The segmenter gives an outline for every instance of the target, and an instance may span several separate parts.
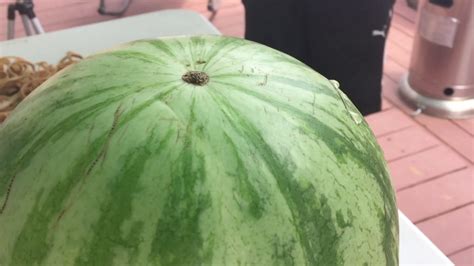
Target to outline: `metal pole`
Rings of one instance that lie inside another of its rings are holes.
[[[7,19],[8,17],[7,34],[7,39],[9,39],[9,40],[14,38],[15,30],[15,14],[16,8],[15,4],[10,4],[9,6],[8,4]]]
[[[36,33],[36,34],[40,34],[45,33],[45,32],[41,24],[41,23],[37,17],[35,17],[31,19],[31,22]]]
[[[22,20],[24,27],[26,35],[31,36],[29,35],[33,35],[32,34],[30,27],[30,22],[27,16],[28,15],[21,15]]]
[[[217,12],[220,6],[220,0],[208,0],[208,9],[209,11],[214,13]]]
[[[24,0],[23,4],[27,15],[34,29],[36,34],[39,34],[44,33],[44,30],[41,24],[34,11],[34,5],[32,0]]]
[[[116,11],[107,11],[106,8],[105,0],[100,0],[100,4],[99,6],[98,13],[102,15],[121,16],[126,12],[129,7],[131,3],[131,0],[123,0],[123,3],[122,8]]]
[[[21,1],[17,1],[16,5],[16,9],[19,13],[21,17],[24,27],[26,35],[28,35],[28,36],[32,35],[32,32],[30,28],[30,23],[28,15],[27,6],[25,2]]]
[[[27,17],[28,21],[32,25],[35,32],[35,34],[39,34],[44,33],[44,30],[39,20],[36,16],[34,10],[34,5],[32,0],[23,0],[23,2],[18,4],[20,6],[19,10]]]

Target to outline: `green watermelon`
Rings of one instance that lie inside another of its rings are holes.
[[[197,36],[135,41],[94,55],[60,72],[31,94],[0,127],[0,265],[349,265],[398,265],[398,220],[394,194],[383,155],[366,122],[343,93],[331,82],[292,57],[262,45],[236,38],[213,36]]]

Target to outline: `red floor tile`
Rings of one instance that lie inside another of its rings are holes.
[[[406,1],[402,1],[398,0],[400,1],[395,1],[394,9],[396,14],[408,20],[413,23],[415,22],[416,18],[416,11],[408,6],[406,3]]]
[[[379,138],[378,137],[378,141],[382,148],[384,152],[386,160],[390,161],[408,156],[436,146],[440,144],[439,141],[422,128],[417,126],[415,127],[410,127],[403,130],[392,133]]]
[[[470,246],[474,244],[474,204],[470,204],[470,205],[454,211],[429,220],[417,224],[418,228],[428,236],[433,242],[436,245],[446,254],[450,254]]]
[[[449,257],[453,263],[457,266],[473,266],[474,264],[474,246],[460,252],[454,254],[450,256]]]
[[[448,173],[467,167],[469,163],[459,155],[443,144],[432,149],[431,149],[397,160],[390,162],[389,165],[390,170],[395,187],[398,190],[426,181],[432,178],[441,176]]]
[[[413,37],[400,30],[399,28],[395,27],[391,27],[389,31],[388,39],[401,47],[410,53],[412,51],[413,45]]]
[[[408,51],[395,42],[390,39],[389,38],[386,44],[387,54],[393,60],[405,68],[408,69],[408,68],[410,64],[410,55],[409,51]]]
[[[428,218],[436,216],[438,214],[446,212],[467,204],[474,202],[474,167],[470,167],[410,188],[397,192],[398,206],[407,216],[412,222],[417,223]]]
[[[382,110],[387,110],[392,108],[393,106],[393,104],[387,100],[386,99],[382,99]]]
[[[382,81],[382,85],[383,89],[382,93],[384,98],[385,98],[393,104],[395,107],[408,115],[414,111],[411,107],[410,107],[404,102],[402,100],[399,95],[399,84],[400,80],[395,81],[386,74],[384,74]]]
[[[416,123],[401,111],[397,109],[392,109],[380,112],[367,116],[366,120],[370,126],[376,137],[378,137],[390,133],[404,129],[408,127],[416,125]]]
[[[424,125],[429,131],[451,147],[474,164],[474,137],[458,126],[450,120],[433,117],[425,115],[421,115],[414,118],[419,122]]]
[[[244,10],[243,5],[239,4],[229,6],[219,11],[216,15],[212,21],[213,24],[222,31],[224,32],[221,33],[225,34],[224,30],[225,31],[228,28],[238,26],[243,29],[244,29],[244,23],[245,25],[244,16]]]
[[[462,128],[471,135],[473,135],[474,137],[474,118],[470,118],[472,119],[453,120],[452,121]]]
[[[415,34],[415,29],[413,21],[410,20],[396,14],[392,18],[391,24],[391,28],[396,28],[400,30],[409,36],[413,37]],[[402,0],[397,0],[400,1]]]
[[[391,80],[399,84],[400,80],[401,80],[402,76],[408,72],[407,69],[402,66],[396,62],[396,60],[391,56],[395,56],[390,53],[390,51],[387,51],[387,57],[385,58],[384,65],[384,74],[388,76]]]

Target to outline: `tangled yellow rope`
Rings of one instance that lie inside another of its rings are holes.
[[[80,55],[69,51],[66,56],[56,65],[51,65],[45,62],[41,62],[34,64],[22,58],[9,56],[5,57],[0,57],[0,124],[4,121],[10,112],[28,95],[35,89],[50,77],[62,69],[82,59]]]

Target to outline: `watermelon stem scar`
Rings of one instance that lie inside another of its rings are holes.
[[[209,79],[209,77],[205,72],[199,71],[188,71],[182,76],[182,80],[190,84],[201,86],[202,86],[208,83]]]

